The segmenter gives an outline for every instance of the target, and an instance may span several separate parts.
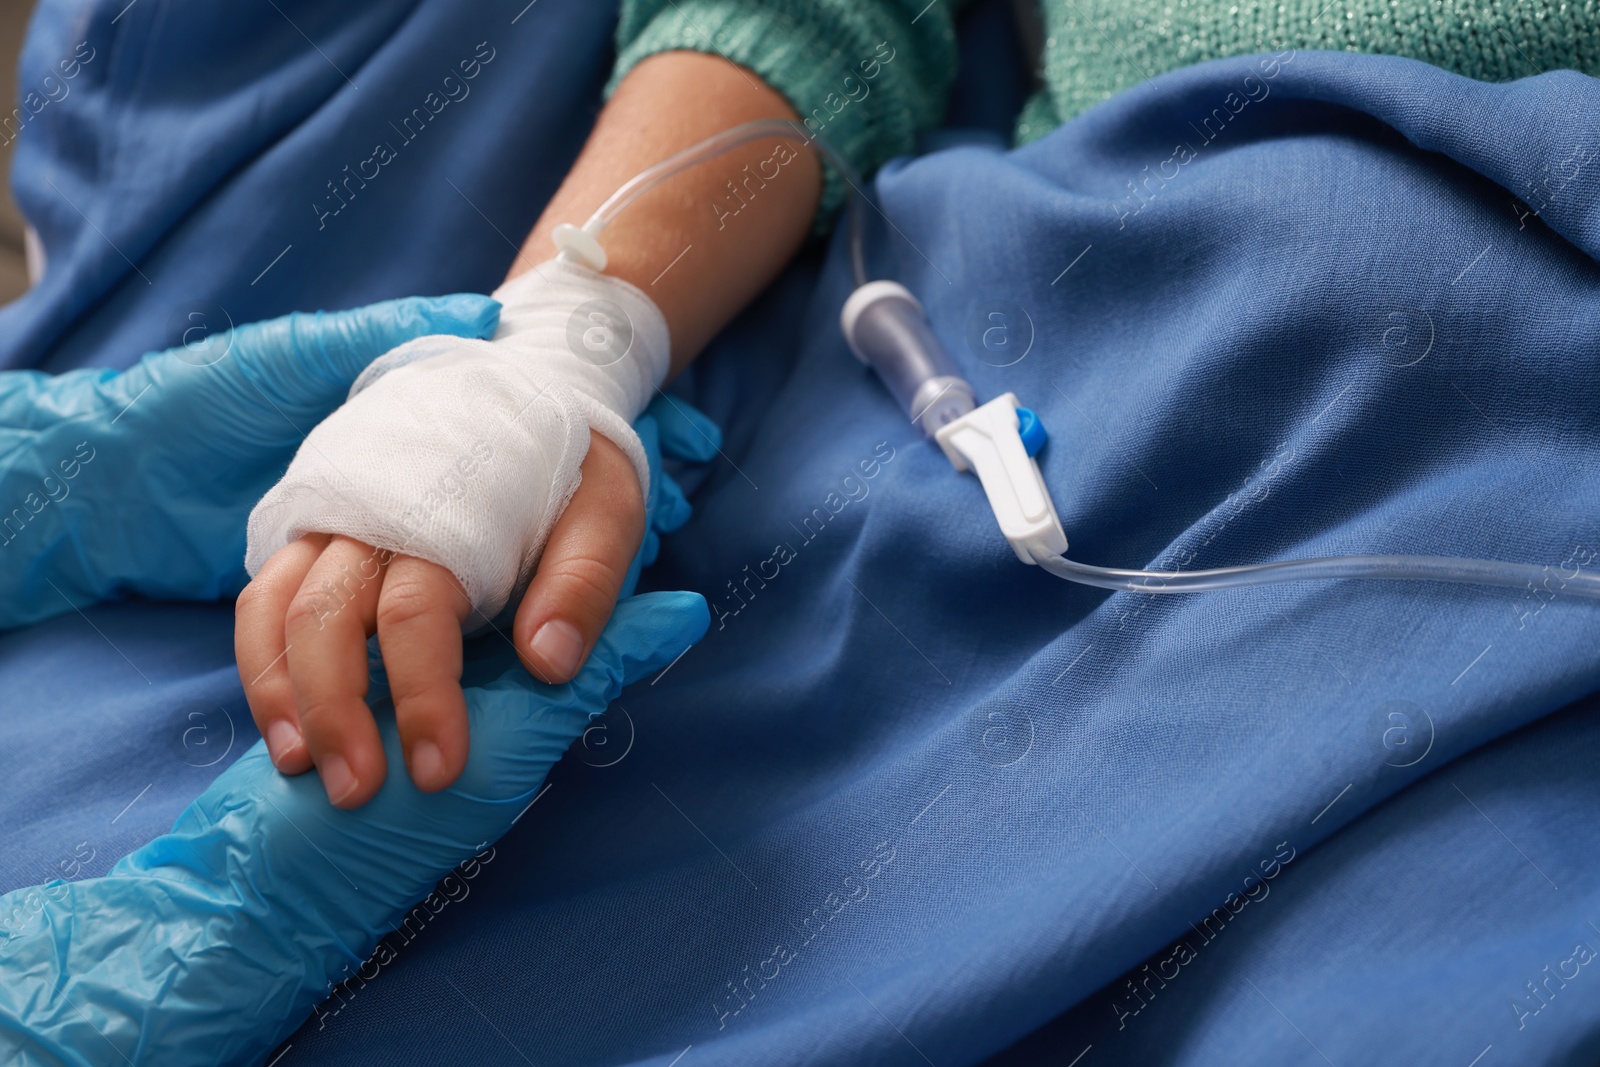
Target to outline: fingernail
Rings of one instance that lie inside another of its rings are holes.
[[[435,743],[430,740],[420,740],[411,749],[411,769],[413,781],[420,786],[428,787],[438,782],[443,777],[443,762],[441,752]]]
[[[266,739],[270,756],[275,765],[281,764],[289,752],[301,742],[301,735],[297,728],[287,720],[276,720],[268,726]]]
[[[351,771],[345,759],[338,755],[329,755],[317,764],[329,800],[336,806],[353,794],[359,788],[359,783]]]
[[[530,641],[530,649],[535,656],[542,660],[555,677],[565,680],[575,675],[579,667],[583,649],[583,638],[577,628],[570,623],[559,619],[551,619],[541,626]]]

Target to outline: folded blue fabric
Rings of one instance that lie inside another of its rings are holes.
[[[604,739],[554,768],[550,789],[472,882],[370,979],[342,990],[284,1044],[280,1064],[569,1063],[980,1063],[1057,1017],[1008,1062],[1177,1064],[1435,1062],[1570,1063],[1592,1059],[1600,1013],[1582,993],[1600,857],[1583,770],[1595,748],[1583,712],[1550,717],[1600,685],[1597,613],[1551,584],[1522,593],[1360,582],[1166,598],[1078,590],[1014,561],[971,478],[955,475],[844,348],[835,321],[849,275],[838,246],[824,265],[803,264],[723,337],[694,373],[693,398],[726,429],[725,455],[648,581],[706,593],[714,614],[708,638],[604,718]],[[1227,60],[1155,79],[1016,153],[957,148],[883,174],[876,270],[908,284],[983,397],[1014,390],[1051,430],[1042,465],[1077,558],[1101,564],[1194,568],[1334,552],[1437,552],[1592,568],[1600,558],[1600,412],[1591,395],[1600,343],[1600,157],[1584,117],[1600,112],[1600,86],[1572,73],[1488,86],[1396,58],[1303,54]],[[601,5],[456,12],[425,2],[371,49],[330,12],[307,30],[362,90],[352,91],[312,55],[281,82],[228,62],[230,100],[269,107],[261,127],[191,114],[228,163],[168,194],[148,186],[116,238],[171,306],[189,289],[260,314],[491,283],[535,210],[521,168],[552,187],[605,67]],[[180,716],[239,717],[222,612],[129,604],[67,617],[0,638],[6,826],[18,828],[0,871],[19,886],[49,868],[88,875],[166,825],[212,773],[175,757]],[[67,206],[49,208],[64,278],[0,321],[12,363],[109,363],[165,343],[163,303]],[[389,113],[484,38],[500,50],[472,88],[319,232],[309,201],[275,194],[324,186]],[[184,16],[141,22],[144,0],[116,26],[206,55],[237,55]],[[185,67],[151,61],[115,126],[139,130]],[[47,162],[89,150],[43,141],[18,166],[26,204],[45,203]],[[217,252],[229,226],[248,227],[247,255]],[[526,137],[503,137],[530,99],[542,101]]]
[[[586,664],[569,684],[553,687],[536,684],[511,654],[497,657],[512,664],[499,677],[464,677],[473,742],[466,767],[452,787],[433,795],[419,792],[405,774],[390,774],[375,799],[354,812],[333,808],[315,774],[288,777],[277,772],[260,740],[211,784],[170,831],[122,859],[104,877],[51,883],[0,896],[0,911],[14,920],[0,935],[0,1045],[11,1063],[83,1067],[117,1060],[171,1066],[249,1064],[300,1024],[306,1014],[345,980],[359,980],[381,937],[426,920],[435,905],[430,890],[443,872],[462,865],[444,900],[494,854],[491,846],[535,801],[549,769],[624,687],[669,664],[706,631],[704,598],[692,593],[652,593],[621,601]],[[380,680],[370,697],[389,760],[402,759],[392,705]]]

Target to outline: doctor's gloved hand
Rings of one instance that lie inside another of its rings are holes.
[[[0,629],[25,625],[90,602],[134,593],[154,598],[221,599],[237,593],[248,581],[243,566],[246,518],[311,428],[342,403],[353,381],[372,360],[408,340],[438,333],[480,338],[494,332],[500,305],[483,295],[393,300],[343,312],[297,313],[207,336],[204,342],[150,354],[125,372],[89,368],[53,377],[32,370],[0,374]]]
[[[403,926],[408,911],[449,871],[500,838],[536,797],[551,766],[622,689],[667,666],[705,633],[709,620],[705,600],[692,592],[644,594],[621,602],[587,662],[571,682],[556,687],[536,683],[496,640],[474,642],[464,703],[476,743],[453,788],[423,794],[402,774],[389,775],[367,805],[351,812],[332,807],[314,776],[287,777],[276,772],[258,741],[178,818],[173,830],[120,860],[105,877],[17,890],[0,898],[0,1062],[78,1067],[125,1062],[136,1067],[227,1067],[261,1062],[338,983],[357,973],[382,936]],[[372,706],[381,745],[398,762],[402,741],[379,675]]]
[[[442,790],[456,780],[478,740],[471,737],[460,681],[463,664],[462,629],[485,621],[455,574],[435,562],[378,548],[350,537],[309,533],[272,554],[239,600],[235,638],[238,663],[253,716],[278,770],[296,776],[315,766],[332,804],[355,809],[377,793],[401,755],[412,780],[423,791]],[[717,454],[721,432],[703,414],[660,393],[633,425],[639,455],[634,460],[602,433],[590,433],[580,482],[551,529],[526,593],[510,626],[490,624],[512,643],[524,667],[543,682],[560,683],[572,678],[589,655],[618,599],[633,590],[641,567],[655,560],[661,534],[679,528],[690,512],[681,490],[662,469],[662,457],[703,462]],[[453,451],[454,470],[474,491],[442,506],[470,509],[485,495],[542,492],[515,479],[515,452],[481,468],[471,446]],[[365,699],[369,685],[368,638],[377,634],[395,710],[399,747],[385,746]],[[647,471],[648,500],[641,496],[637,462]]]

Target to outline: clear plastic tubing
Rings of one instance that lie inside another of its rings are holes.
[[[1157,594],[1201,592],[1297,581],[1364,579],[1441,582],[1521,589],[1538,588],[1585,597],[1600,598],[1600,575],[1554,566],[1435,556],[1375,555],[1330,557],[1283,561],[1186,572],[1168,572],[1103,568],[1052,556],[1037,561],[1041,567],[1060,578],[1100,588]]]
[[[1167,572],[1096,567],[1057,556],[1037,560],[1042,568],[1063,579],[1099,588],[1157,594],[1202,592],[1301,581],[1361,579],[1441,582],[1518,589],[1541,588],[1600,600],[1600,575],[1578,571],[1570,574],[1554,566],[1435,556],[1374,555],[1330,557],[1273,562],[1188,572]],[[730,128],[673,155],[636,175],[607,198],[581,228],[595,240],[610,222],[645,193],[686,170],[755,141],[776,138],[796,140],[815,149],[849,186],[849,231],[851,266],[857,288],[867,285],[861,203],[865,198],[858,172],[832,145],[797,122],[776,119],[752,121]],[[913,337],[903,329],[894,329],[895,350],[906,348]],[[930,365],[928,373],[936,377],[950,368]],[[912,396],[900,399],[912,405]]]
[[[930,439],[935,439],[938,430],[976,407],[975,393],[931,330],[921,305],[909,290],[895,282],[880,280],[857,287],[841,310],[841,329],[850,348],[861,362],[872,367],[912,421]]]
[[[735,126],[691,146],[644,170],[620,187],[597,208],[581,229],[594,239],[624,210],[645,193],[682,172],[754,141],[776,138],[795,140],[814,148],[851,188],[848,211],[851,263],[856,286],[867,283],[864,248],[863,219],[859,203],[864,197],[859,173],[831,144],[799,123],[778,119],[752,121]]]

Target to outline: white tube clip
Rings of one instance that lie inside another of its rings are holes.
[[[609,258],[596,238],[588,229],[564,223],[556,226],[552,232],[552,241],[558,249],[560,259],[587,267],[597,272],[604,272]]]
[[[1069,544],[1036,461],[1028,454],[1020,435],[1016,395],[1007,392],[938,429],[935,438],[957,471],[974,471],[978,476],[1004,536],[1021,562],[1034,565],[1039,558],[1064,555]]]

